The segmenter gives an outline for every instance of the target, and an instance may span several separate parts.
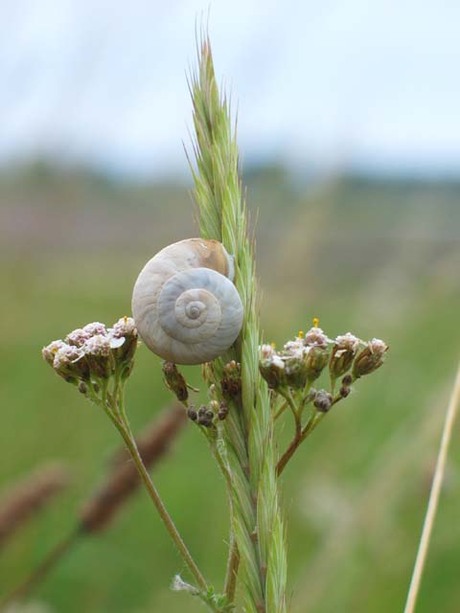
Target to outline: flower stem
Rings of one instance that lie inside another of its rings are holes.
[[[175,544],[182,558],[202,591],[206,592],[208,588],[207,583],[191,555],[180,534],[166,508],[142,460],[133,436],[128,426],[111,414],[110,410],[105,410],[122,437],[151,499],[165,527]]]
[[[279,477],[287,464],[299,446],[305,439],[316,427],[326,414],[315,411],[301,431],[297,430],[291,442],[286,450],[277,463],[276,472],[277,476]]]
[[[224,594],[226,595],[228,603],[233,603],[235,596],[236,586],[240,557],[235,535],[234,527],[235,513],[234,504],[232,496],[233,486],[228,464],[225,454],[225,445],[219,445],[218,435],[218,430],[216,429],[207,433],[207,437],[214,457],[221,471],[225,481],[228,496],[230,513],[230,528],[229,549],[224,587]]]

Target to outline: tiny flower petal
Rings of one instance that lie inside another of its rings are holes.
[[[109,333],[108,335],[110,347],[111,349],[115,349],[119,348],[124,344],[126,340],[124,336],[117,337],[113,336]]]
[[[73,345],[77,347],[82,347],[87,340],[92,336],[82,328],[78,328],[69,333],[66,337],[65,340],[69,345]]]
[[[305,335],[304,341],[305,345],[316,346],[326,346],[330,340],[325,334],[321,328],[316,327],[312,327]]]
[[[53,366],[54,359],[57,353],[62,347],[66,345],[66,343],[60,339],[53,341],[48,345],[42,348],[42,356],[47,363]]]
[[[83,347],[84,353],[88,355],[101,356],[106,357],[110,355],[110,340],[107,336],[100,334],[96,334],[86,341]]]
[[[84,326],[83,331],[91,337],[97,335],[101,335],[103,336],[107,334],[106,326],[102,323],[98,322],[93,322]]]
[[[137,331],[134,320],[133,318],[125,316],[119,319],[113,326],[111,330],[114,337],[129,336],[133,335],[137,336]]]

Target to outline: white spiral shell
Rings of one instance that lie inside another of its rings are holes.
[[[166,360],[181,364],[198,364],[212,360],[220,355],[234,343],[241,329],[243,318],[243,306],[239,295],[232,281],[234,274],[233,260],[219,241],[194,238],[183,240],[166,247],[149,260],[140,273],[133,290],[132,305],[133,316],[140,336],[146,345],[155,353]]]

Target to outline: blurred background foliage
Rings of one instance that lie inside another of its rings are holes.
[[[374,612],[400,611],[404,602],[422,522],[448,395],[455,371],[459,345],[460,183],[341,175],[307,184],[300,183],[278,165],[246,168],[249,207],[255,230],[264,340],[282,344],[317,317],[329,337],[351,331],[362,338],[381,337],[391,346],[386,365],[371,378],[359,381],[351,397],[331,413],[290,464],[282,478],[288,530],[292,610],[299,613]],[[62,170],[41,162],[23,168],[4,170],[0,178],[0,247],[2,358],[0,389],[2,407],[0,485],[5,489],[45,460],[56,459],[68,463],[74,479],[69,490],[10,541],[0,556],[0,594],[14,587],[73,526],[80,503],[102,481],[109,456],[119,446],[116,433],[104,415],[53,374],[40,357],[41,346],[92,320],[111,324],[129,311],[132,285],[143,263],[165,245],[197,233],[189,185],[180,182],[148,183],[117,181],[84,169]],[[201,611],[201,606],[185,595],[169,592],[171,577],[184,570],[146,495],[141,491],[105,533],[82,540],[32,596],[50,611],[70,613]],[[155,469],[154,479],[204,573],[219,589],[224,570],[228,520],[224,488],[203,438],[190,424],[166,460]],[[439,514],[419,602],[419,612],[458,612],[460,549],[460,456],[457,424]],[[161,380],[160,360],[141,347],[127,392],[129,415],[138,430],[171,399]],[[186,370],[191,382],[200,386],[199,367]],[[292,425],[287,421],[280,429],[280,441],[288,440]]]

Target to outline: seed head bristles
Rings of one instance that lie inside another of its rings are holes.
[[[141,481],[135,466],[131,461],[127,451],[123,450],[116,454],[111,472],[102,486],[87,502],[83,507],[80,513],[80,519],[81,529],[87,533],[94,533],[104,530],[131,495],[140,487]],[[164,457],[176,437],[187,421],[186,412],[182,406],[175,405],[165,411],[158,417],[154,421],[140,437],[136,439],[139,452],[146,467],[150,468]]]
[[[219,94],[216,82],[210,45],[207,38],[203,37],[199,52],[197,72],[192,75],[191,86],[194,113],[196,169],[193,173],[195,182],[195,193],[201,236],[222,241],[227,250],[235,259],[235,283],[243,303],[245,316],[241,333],[229,355],[223,356],[226,361],[234,359],[241,364],[241,400],[234,402],[225,421],[223,444],[226,450],[226,460],[231,477],[233,506],[233,528],[240,556],[244,589],[245,610],[254,613],[264,611],[280,613],[285,612],[286,563],[285,538],[279,505],[275,468],[272,418],[267,386],[260,376],[258,366],[258,348],[260,341],[256,305],[256,287],[252,243],[248,236],[246,212],[238,169],[238,150],[227,99]],[[223,367],[222,359],[214,363],[216,386]]]
[[[61,464],[48,464],[36,470],[6,492],[0,504],[0,549],[9,538],[23,525],[36,514],[59,492],[69,483],[69,476],[67,471]]]

